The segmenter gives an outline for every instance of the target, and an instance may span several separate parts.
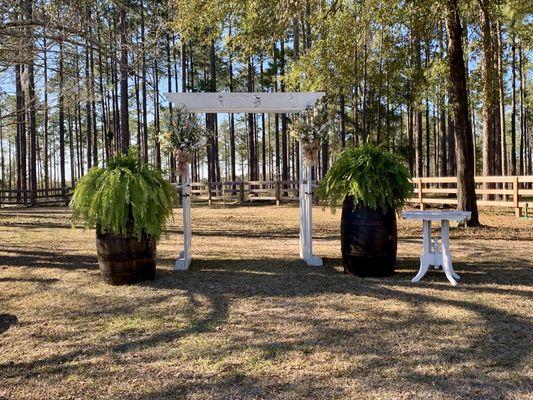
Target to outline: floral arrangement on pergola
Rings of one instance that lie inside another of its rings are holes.
[[[307,108],[304,112],[299,115],[295,116],[290,126],[290,132],[291,136],[300,141],[302,141],[304,160],[307,166],[313,166],[317,164],[318,160],[318,152],[322,141],[326,139],[328,134],[329,128],[328,118],[325,104],[321,103],[313,107]]]
[[[191,163],[194,151],[203,145],[205,140],[205,131],[198,122],[197,116],[189,111],[184,105],[179,105],[175,111],[175,113],[169,123],[169,130],[161,134],[159,139],[164,148],[175,155],[177,163],[177,171],[180,176],[184,175],[187,168],[187,164]]]

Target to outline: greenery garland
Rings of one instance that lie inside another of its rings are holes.
[[[410,178],[410,174],[408,169],[399,157],[383,149],[369,143],[359,147],[351,147],[344,150],[320,183],[318,190],[319,196],[328,203],[334,212],[336,206],[347,196],[353,196],[355,206],[360,205],[366,206],[372,209],[380,209],[384,211],[400,208],[412,194],[413,188]]]
[[[106,168],[92,167],[87,174],[78,181],[70,204],[73,209],[72,221],[73,225],[83,217],[83,228],[93,228],[97,225],[99,231],[125,235],[127,231],[128,222],[133,221],[133,233],[139,240],[144,233],[157,241],[160,237],[167,219],[172,213],[172,203],[175,197],[175,189],[162,176],[161,171],[143,163],[139,158],[136,151],[131,150],[127,155],[118,155],[107,162]]]

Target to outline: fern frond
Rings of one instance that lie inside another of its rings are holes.
[[[161,171],[142,163],[135,152],[132,151],[126,155],[119,155],[109,160],[105,169],[94,167],[83,177],[78,182],[71,203],[73,209],[72,224],[82,219],[85,228],[92,228],[98,226],[101,231],[122,234],[126,233],[128,221],[133,221],[133,234],[140,239],[144,233],[158,241],[164,228],[166,220],[172,214],[172,204],[175,198],[175,191],[171,184],[162,177]]]
[[[363,205],[373,209],[380,209],[384,211],[400,207],[411,195],[413,189],[408,170],[400,158],[389,152],[370,144],[366,144],[360,147],[345,149],[321,182],[318,190],[319,194],[331,207],[333,211],[339,203],[343,201],[346,196],[353,196],[355,205]]]

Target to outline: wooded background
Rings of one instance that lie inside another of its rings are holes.
[[[474,0],[458,2],[453,0],[219,0],[107,1],[1,0],[0,5],[0,187],[34,191],[73,185],[91,166],[102,165],[113,153],[136,145],[142,157],[165,170],[172,181],[176,181],[174,158],[160,149],[158,134],[167,130],[174,111],[164,96],[164,92],[267,91],[326,91],[329,117],[332,121],[329,140],[323,143],[315,177],[323,176],[343,147],[366,142],[375,142],[405,157],[413,176],[454,176],[457,172],[456,136],[473,135],[473,166],[478,175],[532,174],[531,96],[532,4],[526,0]],[[207,114],[204,123],[211,134],[202,149],[195,154],[192,171],[193,181],[297,179],[299,161],[296,141],[287,133],[292,115],[237,114],[225,115]],[[462,62],[466,68],[466,93],[457,100],[468,116],[458,134],[451,100],[454,96],[452,78]],[[449,54],[453,39],[463,53]]]

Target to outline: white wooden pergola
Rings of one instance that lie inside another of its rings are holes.
[[[174,104],[184,106],[192,113],[297,113],[315,105],[316,101],[324,96],[325,92],[297,92],[257,93],[243,92],[241,93],[167,93],[168,100]],[[312,191],[311,166],[304,165],[303,147],[300,141],[299,146],[300,171],[299,176],[300,237],[300,256],[309,266],[322,266],[322,259],[313,254],[312,239]],[[191,247],[191,225],[190,166],[188,166],[182,178],[183,235],[184,233],[183,248],[175,264],[175,270],[188,270],[192,258]]]

